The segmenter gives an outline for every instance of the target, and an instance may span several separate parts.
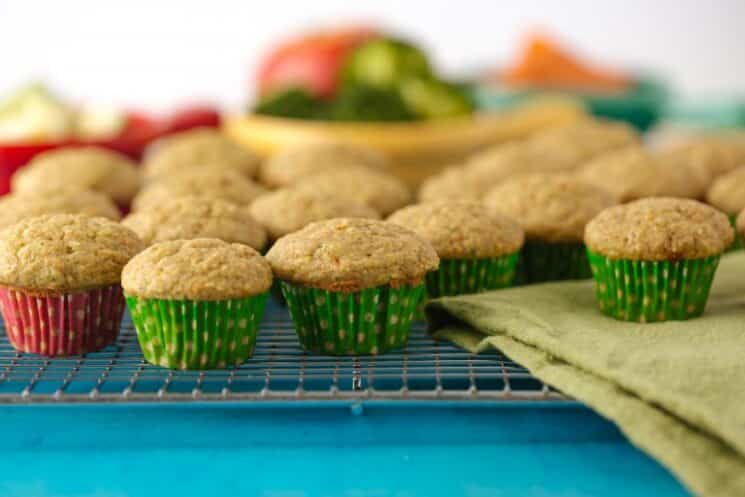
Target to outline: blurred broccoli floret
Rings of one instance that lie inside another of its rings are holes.
[[[345,86],[363,85],[383,89],[395,89],[404,80],[410,78],[432,78],[432,70],[425,54],[415,46],[405,42],[388,38],[372,40],[357,48],[347,59],[342,70],[342,79]]]
[[[260,100],[253,109],[253,113],[273,116],[306,119],[327,119],[331,105],[325,101],[314,97],[304,90],[296,87],[274,93]]]
[[[412,114],[402,99],[398,91],[394,90],[387,90],[366,86],[357,85],[343,89],[334,102],[331,113],[331,119],[345,121],[404,121],[416,119],[416,115]]]

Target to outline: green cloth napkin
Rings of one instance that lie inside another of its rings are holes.
[[[745,253],[741,252],[722,257],[706,311],[702,317],[693,320],[647,324],[621,322],[602,315],[596,307],[594,281],[581,281],[528,286],[475,295],[444,298],[430,302],[425,309],[434,337],[448,339],[473,352],[480,352],[493,347],[525,366],[538,378],[591,407],[617,424],[630,440],[670,469],[695,493],[705,496],[730,497],[745,496]]]

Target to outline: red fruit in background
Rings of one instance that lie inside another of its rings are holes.
[[[115,150],[126,155],[135,160],[139,160],[147,144],[162,135],[164,131],[163,126],[153,118],[142,112],[133,112],[128,114],[127,119],[127,123],[121,133],[115,137],[90,143],[83,143],[87,145],[96,145]]]
[[[214,107],[207,105],[196,105],[183,108],[173,113],[165,122],[166,133],[171,133],[183,131],[196,127],[219,127],[221,123],[221,117],[219,111]]]
[[[364,42],[380,35],[376,29],[362,26],[354,26],[310,34],[281,44],[266,57],[260,65],[257,78],[257,86],[260,94],[266,94],[272,91],[290,87],[300,87],[315,96],[330,98],[334,96],[338,87],[340,70],[344,59],[349,52]]]

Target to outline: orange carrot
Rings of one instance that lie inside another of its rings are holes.
[[[594,67],[579,60],[565,51],[550,39],[540,35],[534,35],[528,41],[526,48],[518,59],[516,64],[505,69],[501,75],[501,81],[509,85],[520,86],[537,86],[580,89],[599,91],[617,91],[626,89],[631,85],[631,80],[628,76],[609,69]]]

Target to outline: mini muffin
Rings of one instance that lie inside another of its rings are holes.
[[[607,191],[568,176],[537,173],[514,176],[494,188],[486,195],[484,202],[491,212],[500,213],[518,221],[525,231],[526,241],[522,250],[518,271],[518,282],[529,283],[557,280],[590,278],[591,274],[584,249],[583,238],[585,225],[602,210],[617,203],[616,197]]]
[[[276,190],[260,197],[251,206],[251,215],[267,229],[271,242],[285,235],[299,230],[312,222],[341,217],[358,218],[380,219],[378,212],[368,206],[347,198],[340,198],[334,195],[325,194],[302,188],[290,186]],[[276,301],[282,305],[286,304],[278,281],[276,280],[271,292]]]
[[[706,195],[706,199],[708,203],[731,216],[736,216],[745,206],[745,167],[741,167],[720,176],[713,182]]]
[[[224,200],[242,206],[248,206],[257,198],[266,192],[265,189],[241,175],[233,171],[210,171],[193,169],[159,179],[149,184],[134,200],[132,206],[134,211],[143,210],[177,197],[194,196]]]
[[[127,216],[121,223],[136,232],[147,246],[166,241],[184,239],[207,238],[215,238],[228,242],[245,244],[259,251],[265,246],[267,238],[265,229],[252,218],[247,207],[234,204],[223,200],[192,196],[178,197],[161,204],[154,205],[149,209],[138,211]]]
[[[412,194],[405,184],[393,176],[359,167],[350,167],[343,171],[329,171],[310,176],[296,187],[301,190],[313,192],[318,195],[331,196],[336,196],[341,199],[362,203],[374,209],[382,216],[386,216],[396,210],[410,203],[412,199]]]
[[[124,268],[122,278],[127,303],[145,359],[152,364],[174,369],[218,369],[241,364],[253,354],[259,325],[261,321],[272,280],[271,269],[262,256],[248,245],[230,243],[216,239],[201,239],[168,241],[153,245],[132,259]]]
[[[709,180],[678,158],[650,152],[640,147],[630,147],[599,156],[581,168],[576,174],[579,179],[605,189],[617,195],[622,202],[653,196],[666,196],[697,199],[703,197]]]
[[[51,356],[65,356],[81,354],[101,349],[114,341],[118,333],[124,307],[120,283],[122,267],[144,246],[134,232],[109,219],[75,214],[55,214],[25,219],[0,231],[0,306],[5,322],[9,341],[17,350]]]
[[[735,169],[745,165],[745,146],[739,144],[732,140],[717,136],[695,138],[671,148],[664,153],[686,162],[703,176],[714,179]]]
[[[639,200],[625,205],[612,207],[602,212],[587,225],[585,236],[591,266],[597,285],[597,296],[600,309],[603,313],[621,320],[644,322],[687,319],[703,314],[711,284],[721,254],[732,242],[734,234],[727,217],[716,209],[694,200],[659,197]]]
[[[439,259],[433,247],[410,230],[392,223],[366,219],[339,218],[310,224],[299,231],[280,238],[268,252],[267,258],[281,285],[302,346],[310,351],[339,355],[362,354],[377,354],[405,345],[413,318],[424,291],[425,274],[438,268]]]
[[[208,171],[229,170],[242,175],[249,179],[253,178],[258,170],[260,161],[258,156],[232,140],[215,128],[197,128],[167,136],[154,143],[146,155],[143,170],[144,174],[147,179],[173,174],[185,169],[198,168]]]
[[[0,198],[0,228],[4,228],[21,220],[46,214],[82,214],[94,217],[103,217],[114,220],[120,220],[120,213],[116,206],[106,195],[89,190],[83,190],[71,188],[61,188],[41,192],[13,193]]]
[[[577,122],[552,128],[538,133],[528,140],[531,146],[541,151],[547,155],[558,155],[574,162],[575,166],[596,156],[616,149],[639,144],[641,140],[639,133],[632,127],[626,123],[599,119],[585,119]]]
[[[82,147],[53,150],[39,154],[25,167],[18,171],[12,178],[12,191],[22,193],[45,192],[51,189],[70,188],[93,190],[104,194],[122,208],[126,208],[140,188],[140,173],[133,162],[125,156],[106,149],[94,147]]]
[[[476,293],[510,286],[514,278],[519,253],[524,241],[524,232],[517,222],[505,216],[488,213],[483,204],[475,201],[442,201],[409,206],[395,212],[387,221],[406,227],[432,244],[440,259],[439,270],[426,274],[426,294],[433,298],[443,296]]]
[[[275,240],[285,235],[299,230],[312,222],[341,217],[379,219],[380,215],[373,208],[349,199],[320,194],[307,189],[287,187],[269,193],[260,197],[254,201],[250,208],[250,215],[265,227],[271,240]]]
[[[350,166],[360,166],[378,170],[385,169],[388,165],[386,158],[377,151],[364,147],[349,144],[333,143],[313,143],[292,146],[279,151],[262,164],[259,174],[261,182],[271,187],[281,187],[295,183],[311,175],[332,170],[336,171],[343,170]]]
[[[581,164],[571,151],[567,154],[558,149],[549,154],[541,148],[535,147],[528,142],[514,142],[491,147],[473,156],[463,165],[449,168],[425,181],[419,192],[420,201],[480,199],[492,188],[504,180],[516,174],[532,172],[552,172],[559,173],[571,171]]]
[[[718,177],[712,184],[706,194],[706,199],[709,204],[717,208],[727,214],[734,227],[738,215],[745,207],[745,167],[741,167]],[[744,244],[741,236],[737,232],[735,240],[730,248],[735,249],[742,248]]]

